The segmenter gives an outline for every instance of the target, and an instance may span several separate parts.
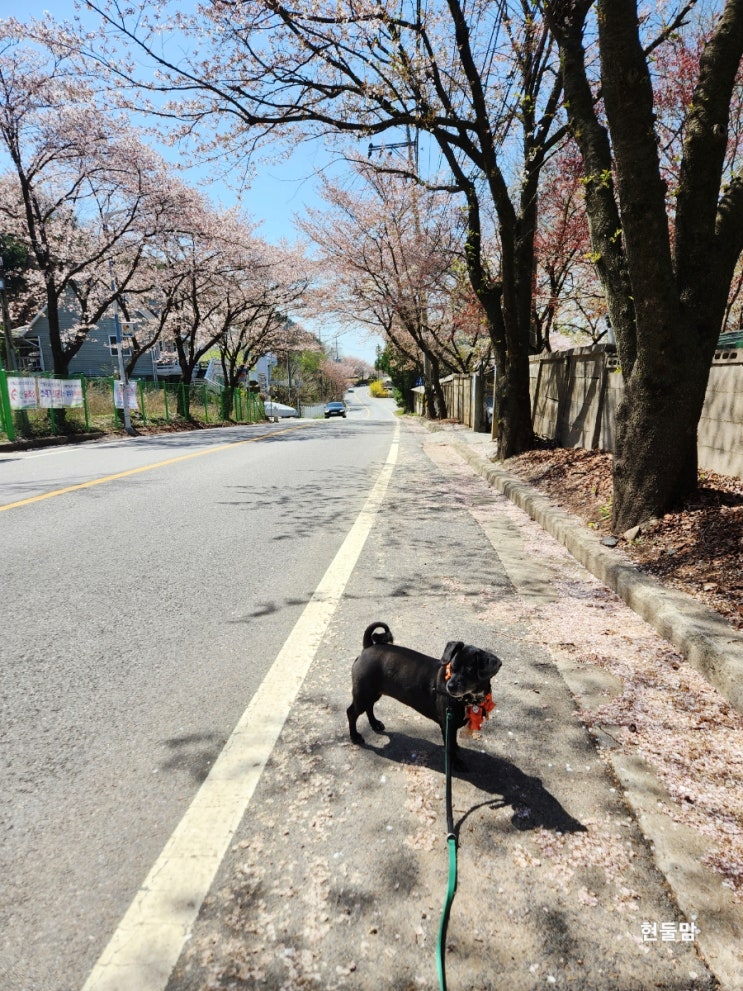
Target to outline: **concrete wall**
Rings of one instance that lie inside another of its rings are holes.
[[[472,375],[456,374],[446,378],[442,383],[447,404],[448,417],[455,420],[473,427],[472,393]]]
[[[534,356],[530,359],[530,387],[535,433],[566,447],[596,448],[612,452],[615,444],[616,410],[624,395],[624,383],[614,347],[600,346]],[[731,476],[743,477],[743,349],[729,349],[717,352],[711,368],[706,399],[698,429],[699,464],[701,468]],[[452,375],[442,381],[450,417],[475,429],[480,427],[474,421],[477,406],[473,385],[476,376]],[[416,412],[424,416],[423,388],[415,388]]]
[[[614,353],[601,346],[597,348],[581,348],[533,357],[530,361],[530,383],[535,432],[540,436],[559,441],[562,446],[609,449],[613,448],[614,415],[617,399],[616,392],[621,378]]]
[[[606,346],[535,356],[530,359],[530,381],[535,433],[566,447],[597,448],[610,451],[614,449],[616,410],[624,395],[624,384],[615,353]],[[743,349],[718,352],[711,367],[707,394],[698,430],[699,464],[701,468],[732,476],[743,477]]]
[[[479,421],[483,416],[476,411],[477,393],[476,376],[467,374],[454,374],[441,379],[441,385],[447,406],[448,417],[475,429],[479,429]],[[420,415],[425,415],[425,395],[423,386],[418,386],[412,390],[414,395],[414,412]]]
[[[743,477],[743,350],[738,350],[734,357],[716,359],[711,370],[710,381],[699,425],[698,436],[700,466],[727,475]]]

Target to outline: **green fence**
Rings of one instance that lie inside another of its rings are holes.
[[[0,441],[3,433],[8,441],[20,439],[123,428],[123,410],[115,405],[116,379],[75,377],[63,379],[49,375],[21,376],[0,369]],[[136,409],[130,404],[130,415],[133,426],[153,426],[195,422],[203,425],[258,422],[265,418],[264,406],[259,396],[240,389],[221,389],[205,382],[189,385],[138,380],[132,383],[136,392]],[[54,406],[43,405],[42,392],[48,392],[51,381],[55,383],[58,393],[65,384],[73,387],[69,391],[78,405],[71,406],[59,399],[46,401],[61,403]],[[18,382],[25,385],[24,395],[19,397]]]

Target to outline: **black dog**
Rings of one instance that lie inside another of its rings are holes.
[[[372,730],[383,734],[385,727],[375,716],[373,707],[382,695],[390,696],[407,705],[439,724],[445,741],[446,709],[450,704],[454,715],[449,727],[453,732],[451,744],[454,766],[462,768],[456,737],[457,730],[467,723],[466,707],[483,701],[490,691],[490,680],[501,667],[501,660],[491,652],[455,640],[448,643],[440,660],[394,644],[390,629],[385,623],[374,623],[367,628],[363,637],[363,649],[352,666],[352,702],[347,711],[351,739],[354,743],[363,744],[363,738],[356,728],[357,718],[365,711]]]

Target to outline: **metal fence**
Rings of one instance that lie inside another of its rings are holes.
[[[0,369],[0,435],[5,434],[7,441],[123,428],[123,413],[121,393],[114,378],[86,378],[80,376],[62,379],[49,375],[23,376]],[[224,389],[202,382],[190,385],[136,380],[128,398],[131,424],[141,426],[185,423],[220,424],[231,422],[250,423],[265,419],[264,405],[259,396],[242,389]]]

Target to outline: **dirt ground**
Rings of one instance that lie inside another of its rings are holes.
[[[734,628],[743,630],[743,480],[701,471],[699,492],[675,511],[645,525],[634,539],[628,540],[620,535],[620,546],[641,569],[666,584],[686,592],[725,617]],[[581,518],[592,528],[605,535],[611,534],[612,458],[609,453],[576,449],[533,450],[503,463],[506,470],[537,488],[563,509]]]

